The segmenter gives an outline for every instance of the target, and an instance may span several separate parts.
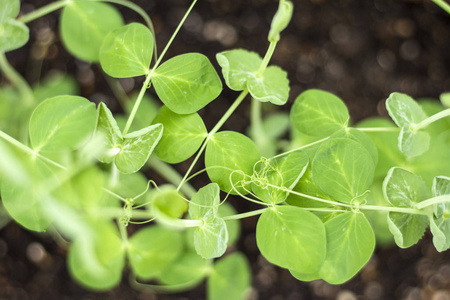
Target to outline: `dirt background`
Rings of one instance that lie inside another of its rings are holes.
[[[407,93],[413,97],[438,97],[441,92],[450,91],[450,18],[430,1],[378,0],[294,0],[295,12],[291,24],[283,34],[271,63],[279,65],[288,72],[291,83],[291,97],[285,109],[289,109],[296,96],[307,88],[321,88],[337,94],[346,102],[354,122],[373,115],[385,115],[384,100],[394,91]],[[418,244],[408,249],[393,247],[378,248],[366,267],[352,280],[342,286],[333,286],[320,281],[308,283],[297,282],[288,272],[267,264],[256,249],[255,234],[256,217],[243,221],[243,235],[237,247],[247,255],[252,265],[254,285],[248,298],[273,300],[328,299],[350,300],[355,299],[421,299],[450,300],[450,252],[438,253],[433,248],[429,231]],[[65,265],[65,251],[49,238],[24,230],[12,222],[0,230],[0,300],[66,300],[134,299],[141,300],[168,299],[205,299],[205,286],[178,295],[158,295],[132,290],[125,279],[120,286],[107,293],[95,293],[84,290],[69,278]],[[168,53],[168,57],[187,52],[199,52],[208,56],[217,68],[214,57],[217,52],[234,48],[243,48],[264,54],[268,45],[266,37],[272,16],[277,7],[277,0],[200,0]],[[30,23],[31,41],[23,48],[8,54],[9,61],[33,84],[53,70],[71,73],[78,79],[82,95],[94,101],[105,101],[116,110],[120,109],[98,66],[74,60],[62,47],[57,31],[59,11]],[[146,10],[154,22],[159,48],[163,47],[189,5],[189,1],[175,0],[154,1],[140,0],[134,2]],[[236,93],[225,89],[219,99],[200,112],[210,129],[236,97]],[[248,100],[223,128],[244,131],[248,125]],[[49,2],[48,0],[24,0],[22,4],[22,12],[30,11]],[[127,91],[139,88],[143,79],[122,81]],[[120,7],[127,21],[141,21],[137,15]],[[233,198],[240,212],[253,207]],[[178,167],[182,172],[187,166],[182,165]]]

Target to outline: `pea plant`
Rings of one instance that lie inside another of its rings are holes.
[[[293,2],[280,0],[268,34],[268,51],[263,55],[243,49],[226,50],[215,55],[226,87],[238,93],[236,99],[210,131],[197,112],[220,97],[223,87],[222,80],[207,57],[198,53],[186,53],[167,59],[165,53],[197,1],[193,1],[169,42],[158,55],[152,23],[146,12],[128,0],[65,0],[53,2],[19,18],[20,0],[2,0],[0,7],[0,68],[10,83],[0,88],[0,187],[2,208],[10,218],[28,230],[47,233],[68,249],[67,267],[75,280],[86,288],[99,291],[111,289],[120,283],[125,269],[134,287],[156,291],[178,291],[191,288],[206,280],[208,299],[243,299],[251,285],[250,267],[245,256],[233,248],[240,234],[239,219],[259,216],[256,228],[256,241],[261,254],[271,263],[288,270],[301,282],[321,279],[332,284],[342,284],[357,274],[374,252],[376,239],[382,244],[394,239],[398,247],[405,248],[417,243],[429,226],[437,251],[450,249],[450,94],[441,94],[441,101],[417,101],[405,94],[393,93],[387,97],[386,107],[392,120],[373,118],[352,125],[346,105],[336,96],[323,90],[306,90],[296,98],[289,115],[281,113],[263,117],[261,104],[285,105],[289,95],[289,82],[286,71],[269,63],[282,33],[293,15]],[[96,103],[76,95],[66,79],[52,78],[32,88],[9,63],[4,54],[24,46],[30,37],[27,23],[61,8],[60,32],[65,48],[77,59],[99,64],[112,82],[118,78],[144,77],[142,88],[132,100],[122,103],[124,113],[113,113],[106,103]],[[221,130],[223,125],[245,100],[252,101],[249,134]],[[260,209],[239,213],[226,202],[230,194],[258,204]],[[125,24],[117,8],[109,3],[124,6],[138,13],[145,22]],[[168,181],[160,186],[143,174],[151,167]],[[206,173],[209,181],[197,191],[190,183],[191,179]],[[186,174],[180,174],[171,166],[188,160],[192,162]],[[145,92],[152,88],[163,105],[159,107]],[[291,133],[289,142],[280,143],[289,127]],[[205,168],[194,174],[194,169],[203,159]]]

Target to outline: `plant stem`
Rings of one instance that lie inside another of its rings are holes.
[[[2,138],[13,145],[17,147],[26,153],[32,156],[33,157],[37,157],[48,163],[49,163],[59,168],[66,170],[66,167],[42,155],[35,151],[29,147],[21,143],[12,137],[0,130],[0,138]]]
[[[356,127],[355,129],[356,129],[363,132],[399,132],[400,130],[400,128],[396,127],[382,127],[364,128],[360,128]]]
[[[362,210],[372,210],[379,211],[396,212],[409,214],[426,215],[426,216],[430,215],[430,213],[417,209],[408,208],[396,207],[380,206],[374,205],[361,205],[358,207]]]
[[[414,130],[419,130],[426,127],[434,122],[435,122],[445,117],[446,117],[450,116],[450,108],[445,110],[444,110],[429,117],[415,125],[413,127]]]
[[[282,153],[275,156],[272,158],[277,158],[291,153],[297,151],[313,146],[323,142],[329,139],[331,137],[327,137],[325,138],[324,138],[306,145],[302,146],[299,147]]]
[[[124,137],[128,132],[131,126],[138,109],[141,102],[146,91],[149,87],[152,76],[152,75],[151,71],[147,76],[142,86],[138,96],[131,112],[124,129],[122,133]]]
[[[24,23],[28,23],[34,20],[53,12],[65,6],[73,1],[74,0],[61,0],[63,1],[59,1],[53,2],[49,4],[39,8],[29,13],[18,18],[17,20]]]
[[[34,96],[31,88],[28,84],[23,78],[9,63],[4,52],[0,52],[0,68],[5,75],[18,90],[21,95],[21,97],[24,101],[25,107],[32,107],[34,100]]]
[[[167,180],[173,184],[177,185],[181,183],[183,179],[179,173],[173,168],[168,164],[165,163],[158,159],[153,156],[151,156],[148,162],[149,166],[156,171]],[[185,183],[181,188],[181,192],[183,192],[188,198],[192,198],[196,191],[189,183]]]
[[[251,133],[253,137],[256,144],[260,146],[264,146],[267,142],[262,123],[261,110],[261,102],[257,100],[253,99],[252,98],[251,105],[251,113],[250,117],[251,123]]]
[[[234,215],[230,216],[223,217],[222,219],[226,221],[232,220],[236,220],[254,216],[259,215],[263,213],[270,208],[267,207],[265,208],[248,212]]]
[[[188,9],[172,35],[170,39],[161,53],[160,57],[159,58],[156,62],[152,70],[152,71],[156,69],[158,67],[162,60],[165,54],[179,31],[190,13],[198,0],[194,0]]]
[[[432,0],[433,2],[439,6],[449,14],[450,14],[450,5],[446,2],[443,0]]]
[[[277,42],[273,41],[271,41],[268,49],[261,64],[259,69],[256,74],[256,77],[261,77],[264,71],[267,67],[272,56],[274,52]]]
[[[440,195],[442,196],[438,196],[428,199],[417,204],[414,206],[418,209],[422,209],[428,206],[430,206],[436,204],[446,203],[450,203],[450,195]]]
[[[206,147],[210,139],[223,125],[237,108],[242,102],[248,94],[248,90],[246,88],[236,99],[234,102],[225,113],[214,127],[209,133],[203,143],[201,147],[186,173],[177,188],[177,191],[179,191],[185,182],[193,168],[199,159]]]

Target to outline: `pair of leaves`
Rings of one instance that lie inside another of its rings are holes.
[[[302,281],[309,281],[317,279],[322,279],[332,284],[340,284],[346,282],[356,274],[367,262],[370,258],[375,248],[375,237],[372,229],[364,214],[357,212],[348,212],[339,215],[329,220],[324,224],[326,231],[326,253],[324,261],[317,272],[307,272],[301,271],[291,268],[290,271],[293,276]]]
[[[60,29],[62,40],[66,48],[71,54],[80,59],[91,62],[99,62],[99,53],[104,38],[110,31],[122,26],[124,22],[120,13],[112,6],[101,2],[93,1],[71,1],[66,5],[61,14]]]
[[[179,163],[191,157],[200,147],[208,133],[201,117],[196,113],[182,115],[173,112],[165,106],[163,106],[158,113],[153,121],[153,124],[159,123],[163,125],[164,129],[164,132],[160,141],[155,149],[156,155],[162,160],[169,163]]]
[[[162,64],[152,71],[152,81],[156,91],[162,102],[172,111],[179,114],[190,114],[197,111],[218,97],[222,89],[222,84],[214,68],[206,56],[196,53],[187,53],[170,59]],[[104,40],[100,50],[100,61],[103,69],[109,76],[121,78],[148,75],[153,52],[153,35],[147,27],[137,23],[131,23],[110,32]]]
[[[0,4],[0,52],[8,52],[19,48],[26,44],[29,39],[29,30],[27,26],[23,23],[15,20],[20,11],[20,0],[3,0]]]
[[[414,128],[419,123],[427,118],[427,116],[419,104],[406,94],[396,93],[392,93],[386,101],[386,107],[392,119],[401,129],[398,139],[398,147],[402,153],[403,153],[407,156],[412,157],[418,156],[425,152],[429,149],[430,141],[430,136],[427,132],[419,131]]]
[[[127,134],[123,136],[119,129],[116,121],[110,111],[104,103],[100,103],[98,109],[97,134],[103,135],[104,141],[104,149],[103,154],[99,156],[99,160],[105,163],[110,163],[113,161],[118,169],[124,173],[133,173],[138,171],[146,162],[161,138],[163,131],[163,126],[159,124],[152,125],[138,131]]]
[[[231,131],[223,131],[215,134],[208,139],[208,143],[205,154],[205,164],[208,175],[212,182],[218,183],[221,190],[228,193],[237,194],[239,193],[244,194],[248,193],[248,188],[241,185],[246,177],[252,175],[254,164],[260,159],[260,155],[258,149],[251,139],[239,133]]]
[[[273,204],[277,204],[285,201],[288,195],[288,191],[283,191],[275,187],[285,188],[289,190],[293,189],[305,172],[309,162],[308,156],[303,152],[296,152],[283,156],[277,159],[272,159],[266,162],[263,162],[257,176],[258,177],[252,185],[252,191],[259,199],[267,203]],[[268,186],[267,183],[275,186],[277,187]]]
[[[228,234],[227,227],[224,220],[218,215],[218,207],[220,204],[220,190],[218,184],[212,183],[200,189],[194,196],[193,196],[189,205],[189,214],[192,219],[202,220],[202,225],[196,228],[194,234],[194,243],[197,254],[206,259],[214,258],[222,256],[224,254],[227,247],[228,239]]]
[[[233,90],[240,91],[248,89],[251,95],[255,100],[263,102],[271,102],[272,104],[281,105],[285,104],[288,99],[289,93],[289,81],[286,72],[276,66],[270,66],[266,68],[262,74],[258,74],[263,60],[257,53],[248,51],[243,49],[237,49],[218,53],[216,56],[218,63],[221,67],[223,76],[228,87]]]

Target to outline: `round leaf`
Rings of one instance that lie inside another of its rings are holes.
[[[27,26],[23,23],[12,19],[4,21],[6,22],[0,24],[0,52],[8,52],[19,48],[26,44],[29,39],[29,30]]]
[[[248,80],[248,88],[251,95],[254,99],[263,102],[270,102],[276,105],[283,105],[287,102],[289,95],[289,81],[287,77],[287,73],[279,67],[275,66],[268,66],[265,70],[262,77],[251,76]]]
[[[195,285],[204,279],[209,272],[211,268],[211,260],[202,259],[196,252],[187,250],[171,264],[166,268],[162,272],[159,278],[162,283],[169,285]]]
[[[156,69],[152,79],[153,84],[158,95],[163,103],[172,111],[179,114],[188,114],[196,112],[218,97],[222,90],[222,83],[214,68],[207,57],[201,54],[195,53],[187,53],[172,58],[164,63]]]
[[[107,74],[113,77],[122,78],[144,75],[148,72],[152,57],[153,51],[153,35],[147,27],[138,23],[132,23],[116,29],[108,33],[104,40],[100,49],[100,62],[103,69]]]
[[[164,130],[162,137],[155,150],[156,155],[162,160],[169,163],[179,163],[189,158],[199,149],[207,134],[207,130],[201,117],[196,113],[181,115],[173,112],[165,106],[163,106],[158,113],[153,122],[163,124]]]
[[[386,107],[390,116],[396,124],[400,127],[408,126],[416,124],[427,118],[427,116],[423,110],[418,103],[409,96],[405,94],[399,93],[392,93],[386,101]]]
[[[2,0],[0,3],[0,23],[4,23],[6,21],[10,19],[14,19],[19,13],[20,9],[20,0]]]
[[[322,143],[313,160],[311,170],[314,183],[324,192],[330,196],[335,200],[343,202],[350,203],[353,198],[361,195],[369,189],[372,183],[374,175],[375,167],[372,157],[364,146],[353,140],[347,139],[333,139]]]
[[[86,61],[95,62],[99,62],[99,51],[104,38],[110,31],[123,25],[123,20],[119,12],[112,6],[101,2],[83,1],[70,1],[62,11],[60,26],[61,36],[67,50],[78,58]]]
[[[322,137],[328,136],[340,129],[348,126],[349,116],[347,108],[341,99],[334,95],[325,91],[312,89],[301,93],[296,99],[292,107],[290,115],[292,123],[297,130],[308,135]]]
[[[364,214],[360,213],[347,212],[331,219],[325,223],[327,242],[327,251],[326,258],[319,273],[322,279],[332,284],[340,284],[346,282],[356,274],[367,262],[370,258],[375,248],[375,237],[372,229]]]
[[[140,230],[129,239],[129,257],[132,270],[139,278],[146,279],[150,279],[159,274],[177,258],[181,253],[183,249],[182,236],[181,232],[158,226],[151,226]]]
[[[31,144],[36,151],[45,152],[58,152],[66,150],[74,150],[81,146],[94,131],[96,119],[96,115],[95,104],[84,98],[76,96],[58,96],[46,100],[36,107],[31,117],[29,127],[29,132]]]
[[[313,273],[319,271],[325,257],[326,251],[326,243],[325,228],[321,220],[312,213],[297,207],[291,206],[281,206],[269,209],[262,214],[257,224],[256,233],[257,244],[262,254],[269,262],[288,269],[303,273]]]
[[[244,178],[241,172],[248,175],[252,174],[254,164],[260,159],[260,155],[256,146],[249,138],[239,133],[230,131],[224,131],[214,134],[210,139],[206,149],[205,158],[205,164],[208,175],[212,182],[218,183],[221,190],[236,194],[230,182],[230,175],[232,175],[231,181],[235,185]],[[236,189],[241,193],[247,193],[241,188]]]

